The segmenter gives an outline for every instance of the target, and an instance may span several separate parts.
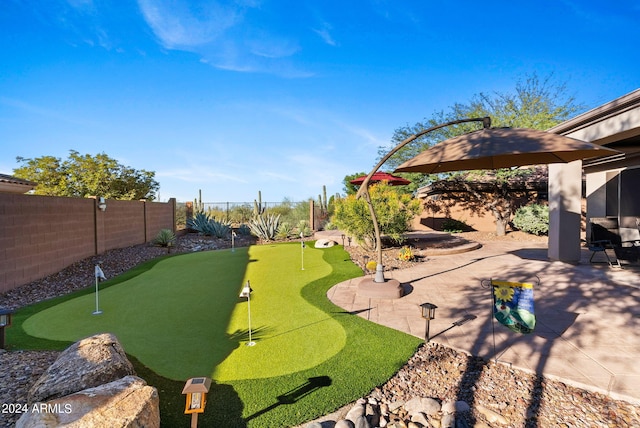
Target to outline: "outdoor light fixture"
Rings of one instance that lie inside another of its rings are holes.
[[[245,345],[250,346],[254,346],[256,343],[252,340],[251,319],[250,296],[252,290],[250,286],[250,282],[248,280],[246,284],[239,295],[240,298],[247,298],[248,308],[248,324],[249,338],[249,342]]]
[[[5,345],[5,327],[9,327],[11,324],[11,318],[13,311],[6,309],[0,309],[0,349],[4,349]]]
[[[186,404],[184,414],[191,414],[191,428],[196,428],[197,424],[198,414],[204,412],[206,404],[206,396],[209,391],[211,384],[211,379],[207,377],[199,377],[188,379],[181,393],[186,395]]]
[[[426,319],[426,329],[425,342],[429,342],[430,338],[430,333],[429,335],[430,327],[430,320],[435,319],[435,311],[437,308],[437,306],[431,303],[424,303],[420,305],[421,309],[422,317]]]
[[[341,236],[342,242],[342,246],[344,247],[345,240],[345,236],[343,233]]]
[[[104,197],[100,197],[98,200],[98,209],[103,212],[106,211],[107,205]]]

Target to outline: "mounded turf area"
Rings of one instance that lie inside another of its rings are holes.
[[[7,329],[9,345],[20,348],[62,349],[72,342],[88,335],[106,331],[115,333],[135,363],[138,374],[159,389],[163,427],[189,426],[189,417],[183,414],[184,398],[181,391],[185,378],[210,375],[214,381],[206,411],[199,419],[201,426],[250,427],[288,427],[329,412],[365,394],[388,379],[413,353],[421,340],[369,322],[353,314],[346,313],[328,301],[326,291],[338,282],[361,275],[359,268],[350,262],[348,254],[340,247],[324,249],[306,248],[303,254],[299,243],[256,246],[165,257],[142,265],[101,285],[100,302],[101,315],[92,315],[96,298],[92,286],[80,292],[25,308],[16,314],[14,327]],[[251,319],[253,347],[245,346],[248,339],[248,302],[237,295],[247,280],[251,282]]]

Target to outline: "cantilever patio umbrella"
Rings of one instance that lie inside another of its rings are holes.
[[[412,172],[431,173],[483,169],[494,169],[527,165],[559,163],[567,163],[575,160],[615,155],[617,151],[591,143],[552,133],[530,129],[502,128],[485,128],[480,130],[442,141],[400,165],[394,172]]]
[[[407,144],[428,133],[444,127],[467,122],[483,122],[483,129],[440,142],[399,166],[393,172],[410,172],[433,173],[479,169],[493,169],[527,165],[558,163],[567,163],[575,160],[615,155],[620,152],[594,144],[547,132],[529,129],[491,128],[491,117],[461,119],[436,125],[408,137],[400,143],[382,158],[363,182],[356,196],[364,197],[367,201],[373,222],[376,239],[378,264],[374,282],[385,282],[382,264],[381,234],[373,206],[368,193],[368,185],[371,177],[392,155]]]
[[[374,182],[387,181],[389,185],[393,186],[406,185],[410,184],[412,182],[407,179],[384,172],[376,172],[370,177],[370,182]],[[367,177],[367,174],[357,178],[349,181],[352,184],[357,185],[361,185]]]

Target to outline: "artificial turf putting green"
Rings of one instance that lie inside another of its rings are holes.
[[[330,273],[331,267],[322,260],[322,250],[311,248],[304,249],[304,270],[302,270],[302,251],[299,245],[264,245],[231,251],[201,252],[162,259],[146,272],[101,291],[98,295],[102,314],[94,316],[95,294],[89,294],[70,300],[35,314],[24,322],[23,328],[29,335],[59,341],[75,341],[90,335],[107,331],[116,334],[126,351],[160,375],[181,381],[190,377],[208,375],[219,381],[272,377],[313,367],[340,351],[344,345],[346,335],[339,323],[301,297],[300,290],[306,284]],[[248,301],[237,296],[247,279],[254,290],[251,297],[252,339],[258,344],[254,347],[244,346],[248,338]]]
[[[293,337],[295,331],[305,332],[301,339],[305,347],[290,352],[293,361],[317,358],[313,354],[323,349],[306,350],[310,342],[322,343],[322,330],[312,330],[311,326],[320,327],[336,321],[346,336],[344,346],[334,355],[324,354],[323,361],[312,367],[271,377],[261,377],[223,381],[216,379],[212,385],[206,411],[199,417],[200,425],[230,428],[267,428],[290,427],[330,412],[366,394],[389,379],[410,357],[422,340],[398,331],[370,322],[331,303],[326,294],[330,287],[340,282],[362,275],[361,269],[351,262],[348,253],[338,246],[321,250],[308,248],[304,252],[304,271],[300,270],[300,244],[278,244],[240,249],[240,264],[228,250],[200,253],[203,261],[184,264],[187,270],[193,269],[200,263],[211,264],[206,270],[215,276],[231,275],[231,267],[239,271],[230,277],[228,284],[235,282],[235,286],[221,289],[220,293],[229,296],[230,307],[223,313],[219,313],[220,326],[210,324],[208,328],[229,345],[230,353],[215,375],[223,375],[222,367],[237,356],[237,365],[247,355],[264,363],[271,357],[264,352],[270,340],[285,336]],[[301,275],[299,293],[304,301],[291,304],[285,299],[275,303],[283,314],[288,310],[298,317],[318,316],[313,323],[306,319],[296,327],[289,324],[279,336],[273,331],[258,331],[257,345],[249,349],[257,354],[245,354],[250,351],[244,344],[248,338],[243,331],[242,323],[246,316],[246,300],[236,297],[248,277],[254,290],[251,301],[253,326],[269,324],[270,316],[261,320],[254,307],[279,295],[290,298],[286,291],[290,286],[282,269],[290,269],[291,275]],[[80,311],[84,320],[89,322],[95,307],[93,286],[78,292],[23,308],[14,314],[12,327],[7,330],[10,349],[65,349],[74,339],[41,339],[27,334],[24,329],[35,320],[37,315],[83,297],[87,299]],[[138,360],[134,354],[131,358],[140,376],[159,390],[162,428],[189,427],[189,417],[184,415],[183,380],[172,380],[157,373]],[[183,256],[173,256],[145,263],[103,284],[105,288],[100,294],[100,307],[106,312],[98,317],[105,317],[110,309],[105,294],[108,290],[151,272],[166,261]],[[263,275],[284,276],[285,280],[276,284],[279,291],[267,294],[260,280],[248,276],[252,269],[270,260],[274,265],[265,270],[255,270]],[[187,277],[199,275],[194,272],[174,272],[169,268],[165,275],[175,277],[178,285]],[[280,251],[291,254],[294,260],[290,266],[280,267]],[[164,298],[151,287],[149,293],[140,295],[137,300]],[[296,304],[312,305],[320,311],[297,312]],[[174,352],[175,337],[168,337],[166,353]],[[199,360],[207,360],[203,366],[210,369],[217,363],[201,355]],[[163,314],[155,320],[162,328],[169,314]],[[173,357],[171,363],[177,366],[192,362],[182,362]],[[178,318],[191,316],[189,306]],[[60,329],[67,328],[64,320],[57,320]],[[58,331],[46,320],[43,327]],[[166,338],[168,331],[159,327],[160,335]],[[99,331],[112,331],[103,325]],[[321,258],[315,259],[312,255],[315,251]],[[145,330],[153,327],[145,323]],[[136,301],[137,312],[142,312]],[[341,339],[337,336],[328,341]]]

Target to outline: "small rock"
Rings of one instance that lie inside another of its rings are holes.
[[[405,402],[406,401],[400,400],[399,400],[391,403],[389,403],[388,408],[389,411],[393,413],[394,413],[403,406],[404,406]]]
[[[371,426],[369,422],[365,416],[359,416],[353,421],[354,423],[354,428],[371,428]]]
[[[349,420],[344,419],[339,421],[335,424],[334,428],[355,428],[354,424],[353,422]]]
[[[454,428],[456,423],[456,419],[454,414],[450,413],[451,414],[444,414],[441,420],[441,428]]]
[[[442,407],[440,403],[436,400],[432,398],[422,398],[421,401],[423,412],[427,414],[428,415],[434,415],[441,411]]]
[[[356,404],[350,409],[345,417],[347,419],[355,423],[356,419],[365,415],[365,409],[364,405],[360,404]]]
[[[418,423],[424,427],[429,427],[429,421],[425,414],[423,413],[415,413],[415,414],[411,416],[411,422]]]
[[[478,405],[474,408],[480,413],[487,419],[487,421],[491,423],[496,422],[502,424],[507,424],[510,422],[506,418],[498,413],[483,406]]]

